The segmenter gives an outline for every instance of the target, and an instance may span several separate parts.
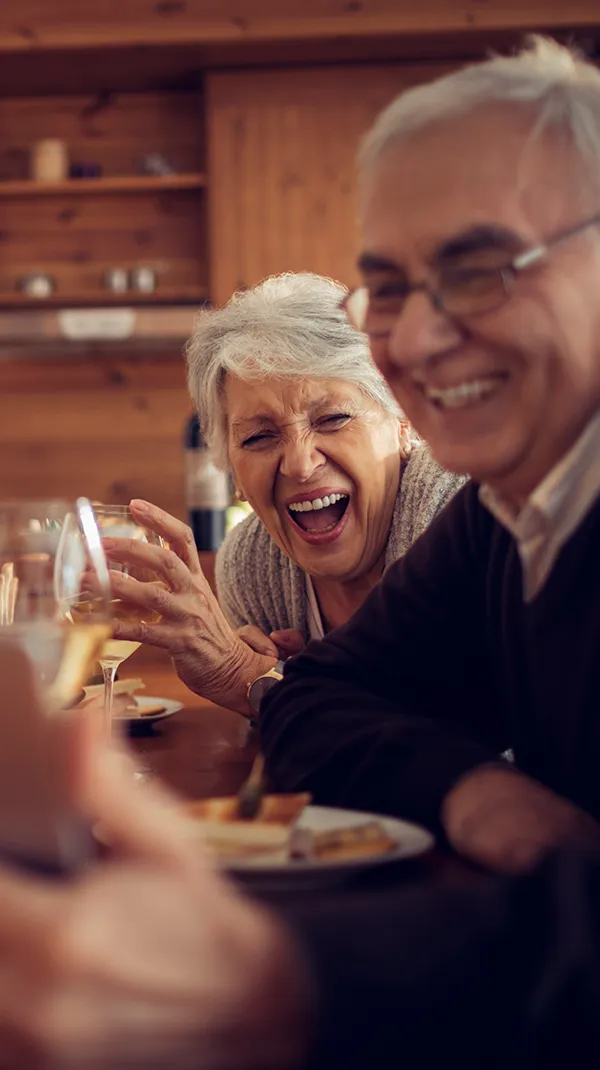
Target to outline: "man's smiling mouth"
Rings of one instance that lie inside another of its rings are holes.
[[[426,398],[436,407],[442,409],[457,409],[473,406],[491,398],[506,381],[508,377],[506,373],[495,373],[495,374],[467,380],[445,388],[422,385],[421,388]]]

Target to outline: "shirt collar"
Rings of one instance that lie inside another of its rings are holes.
[[[519,541],[529,538],[536,531],[547,530],[565,541],[581,521],[600,492],[600,410],[592,419],[574,445],[544,478],[534,491],[520,511],[516,512],[513,506],[489,485],[481,485],[479,492],[480,500],[504,527]]]

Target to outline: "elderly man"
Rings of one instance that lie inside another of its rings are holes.
[[[597,839],[600,814],[600,656],[600,496],[600,73],[555,44],[543,41],[524,56],[492,60],[404,94],[381,115],[366,139],[361,156],[363,249],[359,264],[365,283],[346,303],[349,318],[370,336],[373,355],[407,415],[443,466],[473,478],[402,562],[394,565],[351,622],[295,660],[261,706],[261,734],[271,776],[280,788],[309,788],[319,801],[406,814],[444,832],[453,846],[487,865],[516,870],[563,840]],[[511,747],[516,767],[499,764],[498,755]]]
[[[364,288],[349,304],[349,313],[371,336],[375,358],[439,460],[476,478],[402,562],[391,570],[354,622],[298,658],[264,704],[262,733],[273,772],[284,784],[309,783],[321,797],[407,811],[442,824],[453,843],[498,867],[520,867],[563,839],[595,841],[598,810],[597,630],[600,401],[600,255],[595,232],[600,131],[600,75],[556,47],[540,43],[532,53],[512,60],[494,60],[400,98],[374,127],[363,154]],[[521,877],[482,877],[473,885],[413,894],[341,899],[275,916],[247,902],[192,855],[156,788],[134,789],[111,753],[91,749],[79,805],[110,826],[119,853],[68,884],[49,884],[6,871],[0,874],[0,1066],[5,1070],[42,1066],[60,1070],[247,1070],[429,1068],[448,1060],[463,1067],[591,1065],[596,1062],[600,1008],[600,865],[566,854]],[[512,744],[522,773],[504,769],[496,755]]]

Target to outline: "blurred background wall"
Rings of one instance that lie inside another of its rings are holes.
[[[379,109],[400,90],[494,49],[512,48],[528,30],[542,30],[578,43],[590,56],[600,56],[600,6],[597,0],[419,0],[157,0],[21,0],[0,10],[0,497],[85,494],[105,501],[126,502],[132,495],[148,497],[178,515],[184,515],[181,436],[188,409],[181,349],[203,302],[224,302],[234,289],[251,285],[272,272],[314,270],[353,284],[355,252],[354,158],[358,139]]]

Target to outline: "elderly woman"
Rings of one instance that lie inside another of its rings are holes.
[[[270,278],[251,290],[235,295],[224,308],[203,313],[187,351],[190,391],[217,462],[230,468],[238,490],[255,511],[229,534],[217,557],[218,606],[202,574],[188,528],[148,503],[132,502],[132,511],[169,540],[170,552],[138,544],[127,549],[132,558],[155,568],[170,590],[153,589],[151,608],[160,610],[163,620],[150,626],[119,622],[115,635],[165,646],[173,655],[179,674],[196,691],[247,714],[246,691],[253,679],[308,640],[344,623],[363,602],[388,564],[406,552],[463,481],[439,468],[425,445],[416,443],[394,400],[372,362],[366,338],[351,327],[339,309],[345,290],[332,281],[309,273]],[[149,593],[125,577],[116,577],[117,593],[131,601],[148,601]]]

